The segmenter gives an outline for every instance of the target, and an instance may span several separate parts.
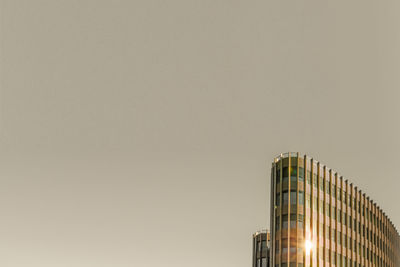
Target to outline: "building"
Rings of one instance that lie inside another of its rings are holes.
[[[380,207],[354,185],[346,180],[335,171],[313,159],[296,153],[286,153],[275,158],[272,164],[271,183],[271,266],[280,267],[324,266],[351,267],[365,267],[369,266],[400,267],[399,254],[399,248],[400,240],[398,232],[393,224]]]
[[[270,259],[270,234],[268,231],[262,230],[264,231],[256,232],[253,236],[253,258],[252,262],[253,262],[252,266],[255,267],[269,267]]]

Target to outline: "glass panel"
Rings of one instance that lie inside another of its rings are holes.
[[[317,187],[318,179],[316,174],[312,174],[314,175],[313,179],[313,183],[314,187]]]
[[[267,267],[267,259],[266,258],[262,258],[262,267]]]
[[[299,179],[300,181],[304,181],[304,168],[300,167],[299,168]]]
[[[290,217],[290,228],[296,228],[297,215],[295,214],[291,214]]]
[[[294,166],[292,168],[291,166],[290,173],[291,178],[292,176],[297,177],[297,168],[298,167]]]
[[[289,176],[288,173],[288,167],[285,167],[281,170],[283,170],[283,177],[288,177]]]
[[[287,205],[288,203],[288,192],[286,191],[287,192],[283,192],[283,205]]]
[[[297,192],[295,191],[291,191],[290,194],[290,203],[293,205],[297,204]]]
[[[307,183],[310,184],[311,184],[311,172],[309,171],[307,171]]]
[[[304,205],[304,192],[303,191],[299,191],[299,203],[300,205]]]
[[[298,217],[298,228],[301,229],[303,228],[304,219],[304,215],[299,214]]]
[[[280,180],[280,170],[278,166],[278,169],[276,171],[276,184],[279,184]]]
[[[276,217],[275,228],[277,230],[279,230],[280,226],[280,217],[278,216]]]
[[[306,194],[306,206],[307,208],[311,208],[311,198],[310,194]]]
[[[282,229],[287,229],[288,227],[288,215],[283,215],[282,218]]]
[[[262,251],[266,249],[266,242],[264,239],[261,243],[261,249]]]

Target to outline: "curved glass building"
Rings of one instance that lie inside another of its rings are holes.
[[[253,234],[253,252],[252,267],[269,267],[270,259],[270,234],[268,231],[264,230],[260,231]]]
[[[271,179],[271,266],[280,267],[325,266],[350,267],[364,267],[369,266],[400,267],[399,253],[400,237],[394,225],[378,205],[356,187],[333,170],[313,159],[298,153],[285,153],[275,158],[272,164]]]

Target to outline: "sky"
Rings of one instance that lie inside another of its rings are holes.
[[[252,233],[269,227],[269,185],[271,162],[275,156],[288,151],[300,151],[332,168],[359,187],[383,209],[396,226],[400,227],[400,213],[395,200],[400,186],[398,168],[400,157],[400,48],[400,1],[312,1],[156,0],[68,0],[0,0],[0,265],[6,267],[73,267],[144,266],[239,267],[251,265]]]

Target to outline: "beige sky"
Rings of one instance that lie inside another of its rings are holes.
[[[250,1],[172,0],[168,1],[42,0],[1,0],[0,169],[0,267],[59,267],[152,266],[231,267],[251,266],[251,233],[268,226],[270,161],[280,152],[300,151],[313,156],[358,185],[382,207],[395,224],[400,225],[400,212],[394,200],[399,193],[400,131],[400,1]]]

